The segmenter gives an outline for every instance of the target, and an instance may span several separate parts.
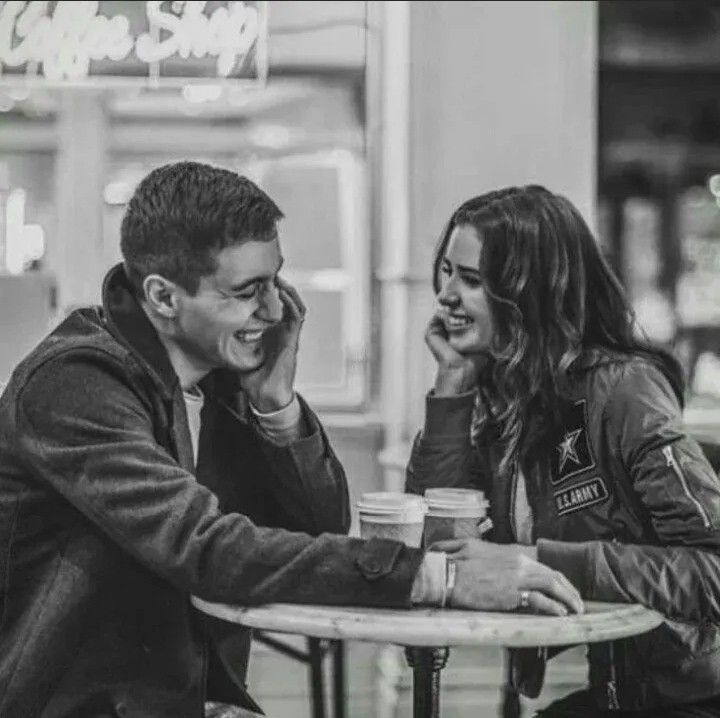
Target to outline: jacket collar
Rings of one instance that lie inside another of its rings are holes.
[[[111,268],[104,279],[102,293],[102,302],[106,323],[112,334],[132,351],[161,390],[166,399],[170,399],[179,385],[178,378],[157,333],[134,294],[121,262]]]
[[[174,392],[180,390],[179,381],[168,355],[155,330],[134,294],[122,264],[121,262],[110,269],[103,282],[102,301],[106,324],[113,335],[132,351],[158,386],[165,399],[171,400]],[[239,378],[236,372],[224,369],[215,369],[199,383],[206,395],[233,395],[240,391]]]

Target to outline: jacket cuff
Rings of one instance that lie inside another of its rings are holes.
[[[271,441],[279,445],[286,445],[302,437],[302,416],[300,403],[295,395],[288,405],[277,411],[269,413],[260,413],[250,402],[250,408],[255,417],[260,428]]]
[[[591,586],[591,574],[594,558],[592,554],[592,542],[581,542],[577,543],[539,539],[537,543],[537,554],[539,562],[565,575],[578,590],[583,598],[590,598]]]
[[[403,607],[408,608],[412,607],[412,591],[417,575],[421,568],[426,554],[422,549],[409,547],[398,541],[376,538],[371,538],[366,540],[361,540],[362,547],[355,562],[365,581],[365,586],[359,589],[355,605]]]
[[[469,429],[475,404],[476,390],[453,396],[437,397],[432,390],[426,395],[426,415],[423,437],[435,437],[457,435],[469,435]]]
[[[272,428],[268,431],[267,420],[268,415],[261,415],[248,404],[257,433],[261,439],[274,448],[287,450],[289,453],[301,456],[311,456],[317,454],[318,450],[324,451],[325,442],[324,433],[318,419],[312,410],[302,397],[296,393],[292,403],[274,414],[282,415],[286,418],[289,411],[297,411],[293,438],[288,435],[281,437],[274,436]]]

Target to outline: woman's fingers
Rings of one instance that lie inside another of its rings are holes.
[[[444,325],[442,321],[437,315],[433,315],[428,324],[425,335],[425,341],[431,351],[438,361],[446,360],[454,355],[454,350],[450,347]]]
[[[582,598],[577,590],[567,579],[564,575],[559,572],[550,570],[534,573],[529,576],[525,582],[528,589],[542,593],[547,597],[564,605],[570,611],[574,613],[584,613],[584,604]]]
[[[542,593],[537,591],[529,591],[527,599],[527,611],[532,613],[543,614],[558,616],[564,616],[568,615],[568,610],[565,605],[553,599],[546,596]]]

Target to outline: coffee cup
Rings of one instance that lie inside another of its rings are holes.
[[[382,538],[400,541],[411,547],[421,547],[426,507],[425,500],[419,496],[397,492],[371,492],[363,494],[361,498],[357,503],[360,525],[360,534],[362,538]]]
[[[425,490],[425,498],[427,505],[427,512],[425,517],[424,544],[428,547],[437,541],[461,538],[481,538],[483,525],[486,521],[488,504],[482,491],[458,488],[433,488]]]

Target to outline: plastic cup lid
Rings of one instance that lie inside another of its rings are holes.
[[[396,516],[398,521],[407,522],[422,521],[427,509],[425,500],[420,496],[398,492],[372,492],[363,494],[356,505],[363,518],[367,518],[383,516],[385,517]]]
[[[432,517],[455,518],[481,518],[486,516],[488,503],[469,503],[434,501],[430,501],[428,505],[427,515]]]
[[[379,508],[389,510],[395,510],[412,506],[420,506],[425,507],[426,503],[424,498],[418,495],[399,492],[391,492],[371,492],[362,494],[361,498],[357,503],[358,506]]]
[[[468,503],[474,502],[481,503],[485,501],[484,492],[479,490],[462,488],[449,487],[445,488],[441,487],[426,489],[425,494],[426,500],[438,500]]]

